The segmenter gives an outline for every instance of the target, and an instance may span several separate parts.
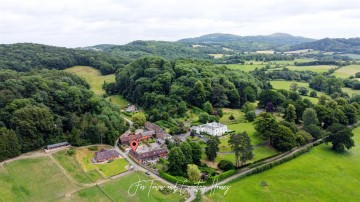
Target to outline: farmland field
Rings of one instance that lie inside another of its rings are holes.
[[[275,81],[270,81],[270,82],[274,89],[281,89],[290,90],[290,87],[292,83],[297,83],[299,87],[305,87],[309,89],[309,92],[313,90],[314,89],[309,88],[309,84],[304,82],[288,81],[283,81],[273,80]],[[318,102],[318,98],[307,96],[302,96],[303,100],[305,98],[310,100],[312,103],[317,104]],[[317,91],[317,96],[323,95],[323,93]]]
[[[350,98],[352,95],[357,95],[355,94],[360,95],[360,90],[356,90],[349,88],[342,88],[342,91],[349,94]]]
[[[178,193],[170,193],[166,195],[154,189],[149,192],[149,186],[158,186],[162,184],[158,183],[155,179],[154,184],[151,185],[152,178],[142,173],[136,172],[129,175],[125,176],[121,178],[105,184],[101,185],[98,187],[93,187],[74,193],[71,197],[71,201],[125,201],[123,202],[130,201],[167,201],[181,201],[183,197]],[[129,194],[133,194],[135,190],[135,186],[129,189],[132,184],[139,182],[140,179],[142,185],[146,188],[142,190],[139,188],[134,196],[130,196]]]
[[[232,187],[225,196],[223,191],[217,191],[211,196],[208,192],[204,201],[360,201],[360,195],[359,189],[360,185],[360,146],[360,126],[354,130],[355,147],[344,153],[336,153],[330,149],[331,145],[322,144],[314,148],[309,152],[297,158],[269,170],[228,184]]]
[[[332,75],[333,75],[340,78],[348,78],[350,76],[356,76],[354,75],[358,72],[360,72],[360,65],[348,65],[350,66],[345,66],[335,71]]]
[[[303,71],[311,71],[319,73],[327,72],[328,70],[337,67],[333,65],[317,65],[315,66],[288,66],[286,67],[290,70]]]
[[[64,70],[64,71],[76,74],[77,75],[84,78],[89,84],[91,89],[95,94],[100,95],[104,94],[106,92],[102,89],[102,85],[106,82],[111,82],[115,81],[115,76],[114,74],[106,75],[105,76],[100,73],[100,71],[94,68],[87,66],[73,66],[75,67],[68,68]]]
[[[0,167],[0,182],[1,186],[0,193],[0,201],[50,201],[63,196],[68,193],[79,188],[71,182],[61,171],[53,161],[48,157],[39,157],[37,158],[31,158],[18,160],[5,164],[4,167]]]
[[[224,65],[226,66],[230,69],[239,70],[246,72],[252,71],[256,69],[257,68],[259,69],[266,66],[266,63],[261,63],[257,64],[242,64],[244,65],[240,64],[228,64]]]

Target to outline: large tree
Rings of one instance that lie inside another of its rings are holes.
[[[352,133],[351,129],[347,127],[340,124],[334,124],[327,128],[327,133],[328,137],[325,140],[326,143],[331,142],[333,146],[332,147],[333,150],[341,152],[345,151],[345,147],[347,149],[349,149],[354,146],[355,146],[354,141],[352,138],[354,134]]]
[[[132,122],[133,121],[135,125],[135,127],[140,127],[144,126],[144,125],[146,121],[146,117],[144,113],[139,112],[139,113],[134,114],[131,118]]]
[[[306,108],[302,116],[302,119],[305,127],[311,125],[309,124],[313,124],[318,125],[319,123],[317,116],[317,114],[315,110],[311,108]]]
[[[283,125],[280,125],[277,130],[277,132],[272,134],[270,138],[272,146],[279,151],[286,151],[290,150],[296,146],[297,146],[296,137],[295,135],[290,129]]]
[[[207,144],[206,148],[205,149],[205,153],[209,161],[214,161],[217,156],[217,152],[219,151],[218,144],[219,146],[219,142],[214,138],[210,138],[207,142],[206,144]]]
[[[277,131],[278,125],[275,118],[272,114],[268,113],[261,113],[255,121],[254,124],[255,128],[257,132],[257,135],[265,139],[269,138],[271,135]]]
[[[186,159],[186,164],[189,164],[193,163],[192,154],[192,149],[190,145],[186,140],[185,142],[184,142],[180,144],[180,148]]]
[[[196,142],[190,142],[191,149],[192,155],[192,159],[194,163],[199,165],[200,163],[200,161],[202,157],[202,149],[200,145]]]
[[[295,105],[289,104],[287,108],[286,107],[284,117],[285,121],[291,122],[295,122],[296,116],[296,110],[294,106]]]
[[[230,147],[235,154],[235,166],[239,167],[240,166],[247,161],[252,159],[253,157],[253,148],[251,144],[251,140],[245,131],[241,133],[235,133],[231,135],[229,140],[228,142]]]
[[[199,180],[200,180],[201,175],[201,171],[199,170],[197,165],[193,164],[188,164],[187,167],[187,174],[190,181],[195,182]]]
[[[169,173],[176,176],[182,176],[184,175],[184,171],[186,167],[186,158],[179,147],[173,147],[170,151],[168,156],[169,166]]]

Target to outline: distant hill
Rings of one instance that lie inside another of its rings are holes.
[[[145,41],[137,40],[139,41],[134,41],[125,45],[118,45],[110,46],[106,48],[102,47],[104,52],[110,53],[111,55],[118,56],[135,59],[145,56],[160,56],[166,59],[186,58],[203,59],[211,59],[211,57],[199,49],[193,47],[189,44],[179,43],[175,42],[161,41]]]
[[[269,35],[247,36],[241,36],[229,34],[215,33],[216,34],[211,34],[205,35],[198,37],[193,38],[181,39],[177,42],[188,43],[217,43],[240,42],[247,42],[266,43],[282,45],[291,45],[315,41],[315,39],[313,39],[297,36],[293,36],[289,34],[283,33],[277,33]]]
[[[341,38],[327,38],[319,40],[312,42],[304,43],[291,46],[290,49],[291,50],[311,49],[323,51],[328,52],[345,53],[360,54],[360,38],[358,37],[356,38],[351,38],[347,39]]]

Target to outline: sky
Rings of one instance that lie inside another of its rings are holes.
[[[105,0],[0,0],[0,44],[7,44],[23,42],[29,42],[68,47],[81,47],[99,44],[125,44],[135,40],[158,40],[171,41],[213,33],[228,33],[242,36],[255,35],[266,35],[279,32],[311,38],[319,39],[327,37],[334,38],[360,37],[360,0],[226,0]]]

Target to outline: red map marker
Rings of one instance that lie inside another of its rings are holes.
[[[130,142],[130,145],[133,151],[135,152],[138,146],[138,141],[134,140]]]

